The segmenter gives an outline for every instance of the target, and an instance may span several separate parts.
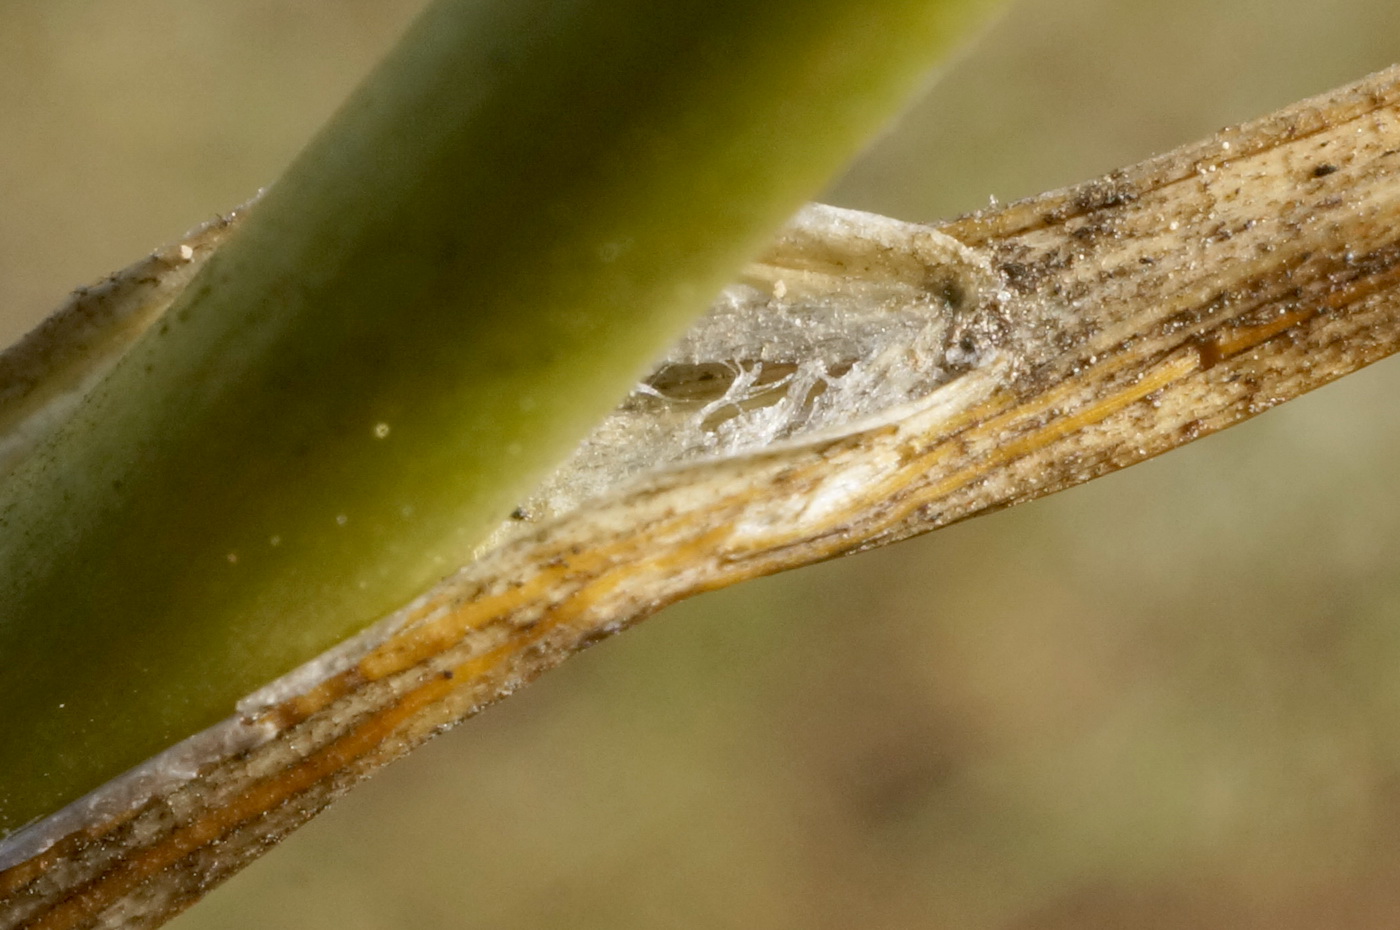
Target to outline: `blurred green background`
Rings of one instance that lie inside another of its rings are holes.
[[[1400,512],[1392,478],[1400,449],[1400,362],[1369,370],[1226,434],[1063,495],[886,549],[687,602],[590,652],[380,776],[175,922],[176,928],[748,928],[1393,927],[1400,923]],[[66,294],[246,197],[273,177],[415,12],[419,0],[221,0],[13,0],[0,6],[0,335],[14,339]],[[934,219],[1090,177],[1400,61],[1400,5],[1384,0],[1321,4],[1296,0],[1023,0],[824,199],[913,219]]]

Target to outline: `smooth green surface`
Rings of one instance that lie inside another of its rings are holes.
[[[241,234],[215,258],[183,300],[54,440],[0,489],[0,697],[0,833],[51,810],[176,740],[227,715],[238,697],[396,607],[456,565],[550,463],[561,456],[760,243],[916,89],[929,64],[973,19],[979,0],[761,3],[494,0],[438,3],[264,199]]]

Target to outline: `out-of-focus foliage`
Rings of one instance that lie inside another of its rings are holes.
[[[886,550],[689,602],[579,659],[376,779],[174,924],[184,930],[265,925],[305,928],[960,927],[1023,930],[1080,927],[1393,927],[1400,919],[1400,586],[1400,500],[1391,481],[1400,446],[1400,368],[1391,361],[1211,440],[1075,491]],[[0,7],[0,333],[14,337],[72,287],[119,266],[269,181],[416,9],[416,2],[46,1]],[[896,133],[882,140],[826,199],[912,219],[934,218],[1081,179],[1400,61],[1400,8],[1392,2],[1022,0]]]

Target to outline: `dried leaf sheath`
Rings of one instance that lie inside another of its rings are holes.
[[[152,321],[158,318],[188,283],[242,215],[240,211],[195,229],[181,241],[160,250],[92,287],[78,288],[64,305],[20,341],[0,354],[0,473],[4,473],[31,450],[39,437],[73,410],[81,396],[98,382]]]
[[[248,713],[247,742],[274,737],[207,766],[200,777],[164,789],[123,818],[79,826],[49,849],[0,873],[0,926],[148,926],[179,909],[315,812],[359,777],[589,644],[688,594],[902,537],[1072,485],[1230,425],[1400,348],[1400,72],[1392,71],[1100,181],[948,224],[941,230],[972,250],[943,249],[944,274],[933,274],[924,291],[945,293],[950,274],[976,291],[943,324],[931,390],[835,431],[789,436],[790,444],[642,476],[619,495],[525,530],[410,608],[336,672],[301,694],[293,682]],[[821,252],[812,242],[773,255],[771,269]],[[786,280],[758,269],[754,279]]]

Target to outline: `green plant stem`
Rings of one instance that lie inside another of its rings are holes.
[[[557,461],[797,205],[816,190],[920,83],[931,62],[974,21],[982,0],[680,0],[660,6],[639,0],[445,0],[433,6],[271,190],[243,228],[71,420],[0,488],[0,708],[0,834],[57,807],[173,742],[229,714],[237,698],[394,609],[458,564],[552,462]]]

